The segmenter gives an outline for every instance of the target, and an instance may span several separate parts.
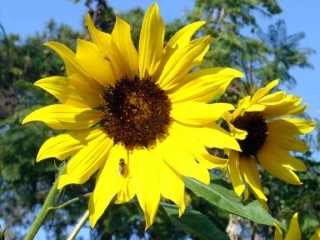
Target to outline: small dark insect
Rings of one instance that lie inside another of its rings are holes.
[[[119,161],[119,165],[118,174],[122,174],[121,175],[125,174],[126,170],[126,166],[125,162],[123,158],[122,157]]]

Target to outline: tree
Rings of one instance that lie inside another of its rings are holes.
[[[11,233],[10,239],[21,239],[24,230],[14,232],[15,228],[23,228],[31,224],[38,208],[43,202],[46,196],[47,191],[51,186],[54,180],[56,170],[55,165],[48,161],[35,165],[35,158],[40,146],[46,139],[54,134],[53,131],[47,129],[45,125],[40,123],[33,126],[21,126],[21,121],[28,113],[42,105],[47,105],[56,101],[52,96],[33,86],[33,81],[47,76],[64,74],[64,65],[61,59],[57,56],[53,54],[42,44],[50,39],[64,42],[71,47],[76,37],[80,37],[80,33],[72,31],[70,28],[64,25],[57,27],[54,21],[50,21],[47,29],[43,34],[31,37],[22,42],[18,35],[6,35],[3,29],[0,41],[0,97],[1,101],[0,108],[0,167],[1,175],[0,180],[2,188],[0,200],[1,216],[10,226],[7,233]],[[59,228],[59,224],[54,224],[57,231]],[[56,232],[57,236],[61,236],[62,233]]]
[[[294,67],[307,68],[313,68],[312,64],[308,60],[308,56],[309,56],[315,53],[315,50],[308,48],[300,48],[299,43],[305,36],[304,32],[295,33],[297,34],[287,35],[286,26],[284,20],[278,20],[274,25],[270,25],[267,34],[259,30],[257,33],[260,39],[268,45],[269,54],[264,64],[259,70],[257,74],[257,79],[260,83],[265,84],[275,79],[280,78],[289,88],[295,86],[296,82],[295,78],[289,73],[289,69]]]

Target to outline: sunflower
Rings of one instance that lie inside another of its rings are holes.
[[[301,238],[301,233],[298,220],[298,213],[295,213],[291,219],[288,231],[284,240],[300,240]],[[283,240],[283,234],[280,228],[276,223],[275,226],[275,231],[274,240]]]
[[[295,213],[292,218],[290,222],[289,228],[285,238],[284,239],[285,240],[301,240],[301,231],[299,225],[298,217],[298,213]],[[283,240],[283,233],[282,232],[280,228],[276,223],[275,225],[275,229],[274,240]],[[320,240],[320,229],[319,229],[311,236],[309,240]]]
[[[229,156],[228,168],[231,181],[236,193],[240,195],[245,192],[246,188],[245,182],[249,185],[253,193],[267,209],[266,203],[267,199],[262,190],[257,163],[258,162],[266,171],[290,184],[302,184],[299,178],[294,171],[306,171],[307,169],[303,162],[292,156],[289,151],[305,152],[310,148],[303,142],[297,138],[297,136],[308,133],[314,129],[314,123],[302,119],[287,117],[301,114],[306,109],[306,104],[299,105],[302,99],[292,95],[287,95],[284,91],[280,91],[266,95],[269,91],[279,83],[279,80],[274,80],[265,87],[258,90],[252,97],[248,96],[240,100],[236,109],[232,113],[228,112],[223,115],[233,136],[237,139],[242,151],[232,150],[230,149],[226,151]]]
[[[129,24],[117,16],[114,30],[109,34],[96,29],[89,15],[86,16],[86,23],[93,42],[78,40],[76,54],[60,43],[52,42],[44,44],[59,54],[66,65],[67,77],[53,76],[38,80],[35,84],[55,96],[61,103],[44,107],[33,112],[24,119],[23,123],[40,120],[52,128],[70,131],[48,139],[41,147],[37,157],[37,161],[53,157],[62,160],[72,156],[60,177],[58,187],[60,189],[69,184],[83,184],[97,171],[96,185],[89,199],[89,221],[93,228],[115,195],[118,204],[127,202],[136,196],[145,216],[147,230],[152,224],[159,205],[161,195],[175,203],[179,208],[180,215],[185,211],[183,176],[194,178],[205,183],[210,183],[208,169],[226,167],[227,160],[208,154],[205,147],[227,148],[241,151],[235,138],[215,123],[224,113],[235,108],[230,104],[225,103],[205,104],[211,99],[222,94],[232,79],[244,75],[238,71],[230,68],[211,68],[190,72],[200,64],[210,45],[210,36],[190,40],[193,35],[205,22],[196,22],[186,26],[177,32],[168,42],[163,49],[165,28],[157,5],[153,4],[146,12],[143,22],[137,51],[132,43]]]

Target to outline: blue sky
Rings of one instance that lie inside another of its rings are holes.
[[[41,32],[45,27],[46,22],[51,18],[55,19],[58,23],[65,23],[76,29],[82,29],[83,16],[87,9],[84,5],[84,0],[75,5],[71,0],[5,0],[0,0],[0,23],[4,26],[7,33],[18,33],[24,39],[27,35],[32,36],[37,31]],[[272,19],[264,18],[259,14],[256,15],[257,19],[265,32],[270,24],[275,23],[277,19],[284,19],[286,22],[288,35],[302,31],[306,33],[306,38],[301,41],[301,47],[309,47],[315,49],[320,55],[319,28],[320,16],[319,12],[320,6],[320,0],[314,0],[303,1],[294,0],[288,1],[282,0],[278,1],[284,12]],[[291,72],[298,82],[296,88],[287,90],[287,91],[303,98],[303,102],[308,103],[308,108],[307,113],[316,118],[320,118],[320,100],[318,100],[320,85],[320,59],[318,53],[310,57],[310,62],[314,65],[315,69],[292,69]],[[161,13],[166,22],[181,17],[184,9],[192,9],[195,0],[158,0]],[[122,0],[108,0],[109,5],[120,11],[126,11],[136,6],[139,6],[145,9],[155,0],[138,0],[134,1]]]

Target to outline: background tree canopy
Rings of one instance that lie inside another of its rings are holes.
[[[33,110],[57,101],[53,96],[32,85],[35,81],[46,76],[65,75],[65,67],[59,56],[42,45],[46,41],[59,41],[74,50],[77,38],[90,39],[86,30],[76,31],[65,25],[58,26],[52,19],[44,31],[22,41],[18,34],[7,35],[4,27],[0,25],[0,181],[1,188],[0,201],[0,217],[8,225],[6,235],[7,239],[21,239],[29,227],[42,204],[55,178],[59,162],[53,158],[36,164],[35,158],[42,143],[57,132],[40,123],[34,123],[21,126],[22,119]],[[259,13],[271,18],[283,10],[276,0],[245,0],[241,1],[227,0],[196,0],[194,8],[183,18],[166,23],[166,40],[170,39],[176,31],[188,23],[204,19],[207,24],[199,31],[197,35],[212,35],[212,44],[201,67],[228,66],[238,69],[245,74],[245,78],[234,80],[220,100],[236,103],[239,98],[253,93],[259,88],[280,77],[282,85],[293,86],[300,83],[290,73],[291,68],[313,68],[308,57],[316,52],[309,48],[302,48],[300,42],[305,36],[303,32],[287,33],[285,20],[279,20],[270,26],[267,32],[262,31],[255,16]],[[319,185],[320,164],[314,153],[318,147],[319,139],[314,133],[303,140],[313,147],[310,152],[298,156],[309,168],[308,172],[298,174],[304,183],[300,186],[289,185],[262,171],[261,176],[271,215],[277,219],[289,221],[294,212],[300,211],[300,223],[304,239],[310,238],[320,224],[320,196]],[[163,202],[161,206],[154,225],[145,233],[143,215],[135,199],[129,203],[122,205],[110,205],[95,229],[90,230],[90,239],[128,239],[133,236],[149,239],[195,239],[199,236],[194,233],[181,230],[181,226],[175,226],[170,210]],[[47,239],[66,239],[70,230],[69,226],[74,226],[87,208],[87,193],[92,191],[95,179],[90,179],[86,184],[69,186],[61,192],[59,201],[63,202],[82,196],[62,210],[52,212],[43,226]],[[197,211],[208,217],[220,231],[225,232],[235,218],[230,214],[217,208],[205,201],[202,197],[187,189],[186,194],[186,202],[190,211]],[[111,6],[105,1],[81,1],[76,4],[85,4],[93,18],[97,27],[110,33],[115,22],[115,14]],[[273,234],[269,227],[241,218],[236,218],[236,226],[242,229],[240,237],[247,239],[256,236],[264,236],[268,239],[272,238]],[[136,8],[118,15],[131,24],[133,41],[137,47],[144,9]],[[212,172],[221,178],[228,180],[226,173]],[[245,34],[249,31],[255,35]],[[318,123],[319,119],[312,119]]]

